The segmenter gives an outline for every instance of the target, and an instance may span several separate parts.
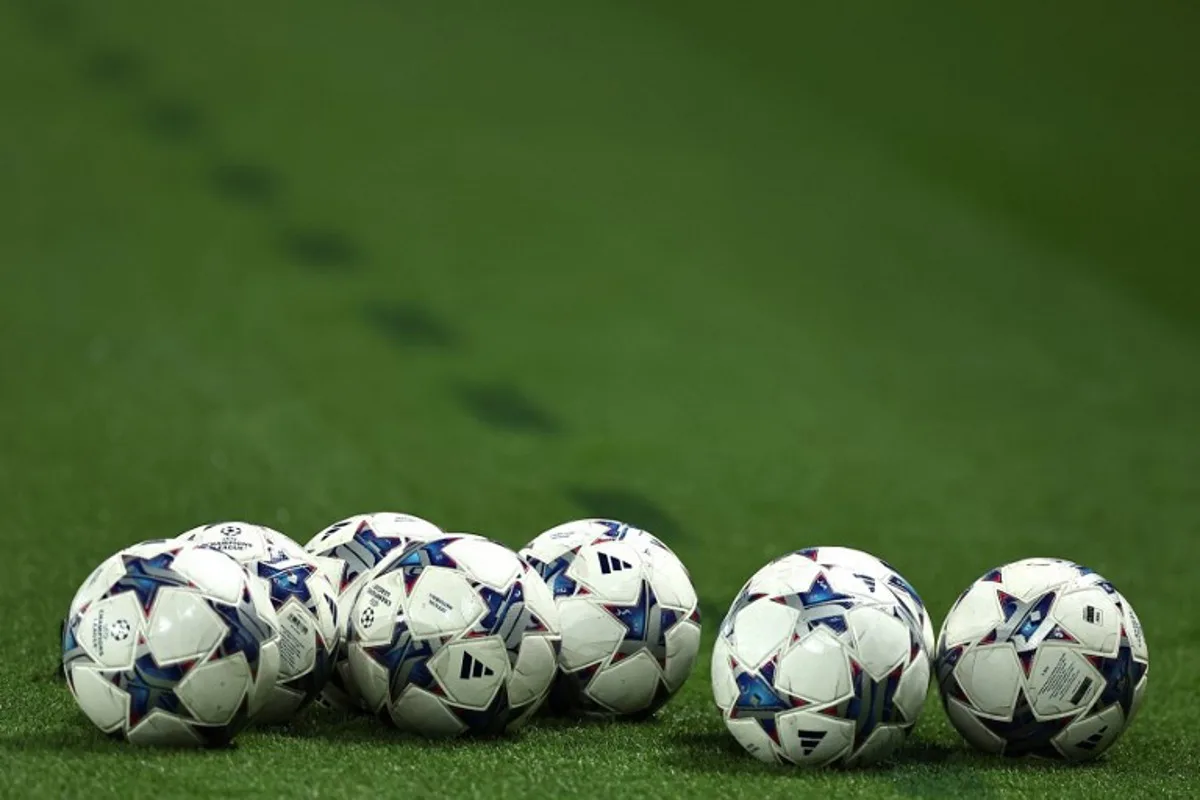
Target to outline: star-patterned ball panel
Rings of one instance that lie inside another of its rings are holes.
[[[962,593],[949,613],[939,637],[936,670],[942,697],[952,723],[967,740],[984,751],[1013,756],[1031,755],[1056,760],[1087,760],[1097,757],[1115,743],[1137,713],[1146,688],[1149,657],[1141,624],[1129,603],[1112,584],[1088,568],[1060,559],[1028,559],[988,571]]]
[[[644,717],[653,713],[681,687],[691,673],[700,644],[700,619],[695,591],[687,571],[676,555],[660,540],[645,531],[614,520],[584,519],[558,525],[539,535],[521,551],[523,559],[541,575],[559,610],[564,632],[558,660],[559,668],[552,699],[559,712]]]
[[[175,540],[157,540],[125,549],[104,562],[77,593],[63,632],[63,665],[68,684],[82,711],[103,731],[139,744],[208,745],[228,742],[263,706],[279,671],[278,619],[264,595],[253,590],[249,575],[235,560],[223,554]]]
[[[448,534],[393,553],[368,574],[348,617],[347,648],[351,673],[367,708],[405,729],[429,736],[500,733],[520,725],[538,709],[551,687],[560,639],[558,611],[543,580],[511,550],[480,536]]]
[[[904,740],[921,713],[929,681],[929,664],[919,629],[892,594],[874,592],[849,569],[838,566],[827,567],[800,553],[766,565],[743,586],[722,623],[712,657],[713,696],[731,733],[747,751],[764,761],[816,767],[835,763],[848,766],[874,764],[889,757]]]

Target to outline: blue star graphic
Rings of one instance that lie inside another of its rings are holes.
[[[775,743],[779,744],[776,718],[779,713],[804,704],[800,701],[792,701],[776,691],[773,686],[776,664],[773,660],[761,667],[757,672],[736,668],[735,680],[737,685],[738,693],[729,712],[731,718],[753,718],[763,730]]]
[[[159,589],[168,586],[189,586],[190,582],[171,568],[176,553],[168,552],[149,558],[143,558],[127,555],[122,557],[126,573],[116,580],[103,597],[111,597],[125,591],[133,591],[137,596],[145,612],[149,615]]]
[[[1050,759],[1062,759],[1063,755],[1054,745],[1052,740],[1074,719],[1069,717],[1043,721],[1037,720],[1022,688],[1011,720],[994,720],[983,717],[978,718],[981,723],[998,736],[1005,741],[1003,755],[1015,757],[1031,754]]]
[[[905,722],[894,703],[895,694],[903,673],[903,667],[898,667],[881,680],[877,681],[871,678],[859,664],[851,660],[853,694],[846,706],[845,717],[856,722],[852,752],[857,752],[879,725],[901,723]]]
[[[370,525],[368,521],[364,520],[360,523],[353,536],[351,541],[358,545],[370,554],[370,558],[363,560],[377,563],[398,546],[403,544],[404,540],[388,537],[380,537]],[[349,577],[352,581],[356,575],[350,575]]]
[[[227,657],[240,652],[244,654],[252,675],[257,677],[261,646],[276,633],[257,614],[247,588],[238,604],[234,605],[210,600],[209,605],[221,618],[226,627],[226,635],[217,649],[221,657]]]
[[[597,520],[596,522],[606,528],[605,532],[601,535],[616,539],[623,539],[629,528],[627,524],[614,520]]]
[[[1048,619],[1050,609],[1056,597],[1055,593],[1050,592],[1038,599],[1028,611],[1015,632],[1014,636],[1022,637],[1028,643],[1040,627]]]
[[[307,607],[312,603],[312,596],[308,586],[308,580],[316,569],[301,562],[294,562],[289,565],[281,566],[277,563],[258,562],[257,569],[258,576],[267,580],[272,601],[277,607],[281,606],[290,598],[295,597]]]
[[[468,729],[469,734],[481,736],[493,736],[503,733],[510,720],[523,709],[513,709],[509,702],[506,684],[501,683],[486,709],[480,710],[469,709],[454,705],[450,705],[451,710]]]
[[[413,637],[406,621],[400,620],[395,625],[391,642],[386,645],[364,648],[366,653],[385,667],[389,677],[390,692],[392,697],[398,697],[403,688],[410,683],[428,689],[437,689],[436,682],[426,663],[435,652],[431,642]]]
[[[515,605],[524,603],[524,590],[521,581],[517,580],[509,587],[507,592],[500,592],[483,585],[478,586],[477,590],[487,609],[477,626],[484,635],[493,635],[497,634]]]
[[[155,709],[160,709],[172,713],[179,713],[181,704],[174,690],[187,672],[183,665],[160,667],[149,653],[136,659],[133,667],[117,675],[114,683],[126,692],[130,699],[128,725],[130,730]]]
[[[818,573],[807,590],[793,594],[774,597],[774,601],[800,611],[801,621],[807,624],[808,631],[820,625],[826,626],[836,634],[846,633],[847,627],[844,613],[855,605],[855,600],[851,596],[835,591],[829,583],[824,573]]]
[[[626,627],[625,641],[632,641],[645,642],[647,637],[647,628],[650,609],[657,605],[657,600],[652,589],[646,581],[642,581],[639,597],[635,605],[630,606],[614,605],[605,605],[604,608]]]
[[[1094,706],[1098,711],[1119,704],[1127,720],[1131,713],[1136,689],[1147,669],[1147,665],[1134,659],[1130,648],[1124,641],[1119,648],[1116,657],[1099,659],[1096,665],[1104,679],[1104,687]]]
[[[530,556],[526,559],[530,565],[543,579],[551,591],[555,598],[573,596],[577,589],[577,583],[566,575],[567,571],[575,559],[579,548],[575,548],[550,562],[543,562],[534,557]]]

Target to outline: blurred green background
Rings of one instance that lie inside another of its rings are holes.
[[[597,2],[563,3],[70,2],[0,1],[0,538],[8,555],[0,643],[0,767],[35,794],[278,793],[336,795],[382,790],[498,796],[540,791],[733,795],[1015,793],[1188,792],[1197,778],[1194,676],[1200,629],[1190,606],[1200,521],[1200,238],[1200,9],[1181,2],[1024,5]],[[909,750],[890,771],[802,776],[760,767],[731,744],[710,704],[706,664],[652,726],[536,728],[514,743],[437,747],[396,739],[364,723],[308,719],[292,731],[247,734],[233,754],[139,754],[102,741],[52,679],[57,622],[78,582],[114,548],[224,517],[263,521],[303,541],[328,522],[356,511],[404,510],[516,545],[576,515],[619,516],[660,533],[688,563],[707,612],[706,651],[719,615],[747,576],[772,556],[813,543],[861,546],[895,563],[923,593],[937,622],[966,583],[995,564],[1037,554],[1075,558],[1108,575],[1139,610],[1153,651],[1149,707],[1102,768],[1050,771],[972,756],[932,700]],[[618,779],[598,789],[580,775],[586,768]],[[130,783],[132,759],[160,778]]]

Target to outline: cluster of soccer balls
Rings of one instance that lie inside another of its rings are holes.
[[[697,598],[687,571],[666,544],[644,531],[610,520],[579,520],[549,529],[517,553],[478,535],[448,532],[411,514],[380,513],[355,516],[330,525],[302,547],[276,530],[239,522],[217,523],[124,549],[98,565],[73,598],[63,629],[63,666],[70,688],[83,712],[104,732],[142,744],[224,745],[249,722],[285,723],[315,699],[337,708],[370,712],[402,729],[430,736],[502,733],[523,724],[547,701],[560,713],[638,718],[652,714],[685,683],[701,644]],[[1112,745],[1135,716],[1146,687],[1149,654],[1138,617],[1112,584],[1078,563],[1032,558],[991,570],[970,586],[950,610],[936,643],[928,611],[910,582],[875,556],[839,546],[802,549],[768,563],[745,583],[720,626],[712,655],[712,693],[730,732],[750,753],[766,761],[812,766],[873,764],[892,756],[916,723],[935,675],[949,720],[970,743],[988,752],[1076,760],[1093,759]]]
[[[1149,655],[1140,623],[1128,602],[1105,579],[1076,563],[1055,559],[1026,559],[990,571],[965,590],[948,614],[936,643],[927,611],[912,585],[884,561],[859,551],[837,547],[803,549],[769,563],[747,581],[722,622],[712,656],[712,691],[730,732],[750,753],[766,761],[812,766],[873,764],[892,755],[918,720],[933,671],[950,721],[971,744],[990,753],[1079,761],[1094,758],[1109,748],[1129,725],[1144,698]]]
[[[650,534],[619,522],[589,519],[566,523],[537,536],[520,554],[479,535],[446,532],[430,522],[407,514],[379,513],[354,516],[321,530],[304,548],[271,528],[239,522],[208,524],[169,539],[144,542],[122,550],[99,565],[75,594],[62,628],[63,667],[70,690],[86,716],[104,732],[139,744],[226,745],[247,723],[285,723],[314,700],[339,708],[369,711],[405,730],[431,736],[502,733],[520,726],[548,700],[563,713],[637,717],[651,714],[682,686],[695,662],[701,636],[697,599],[687,572],[672,551]]]

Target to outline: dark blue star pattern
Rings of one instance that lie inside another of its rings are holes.
[[[854,606],[855,600],[851,596],[835,591],[829,583],[824,573],[818,573],[808,590],[790,595],[783,595],[773,598],[774,602],[801,610],[801,621],[807,624],[809,631],[823,625],[837,634],[846,633],[847,627],[844,612]]]
[[[427,661],[434,653],[434,647],[430,641],[413,637],[406,621],[400,620],[395,624],[391,643],[382,646],[365,648],[366,653],[384,666],[387,670],[391,697],[396,699],[407,685],[414,684],[430,690],[437,689],[436,682],[427,665]]]
[[[645,642],[647,637],[647,628],[650,609],[658,604],[652,588],[643,580],[637,603],[631,606],[617,605],[604,605],[605,609],[626,627],[625,641]]]
[[[779,743],[776,719],[777,714],[802,704],[800,701],[791,701],[775,690],[773,684],[776,664],[771,660],[757,672],[734,668],[738,694],[729,712],[731,718],[750,718],[755,720],[763,730],[774,742]]]
[[[903,673],[903,667],[898,667],[880,681],[873,680],[858,663],[851,661],[851,671],[853,695],[847,703],[844,717],[855,721],[855,730],[852,751],[856,753],[880,724],[906,723],[894,702],[896,691]]]
[[[354,580],[360,572],[378,563],[397,547],[404,544],[406,540],[389,537],[382,537],[377,534],[368,521],[364,520],[359,525],[351,540],[355,544],[369,555],[365,558],[360,554],[352,563],[347,576],[350,581]],[[361,566],[356,571],[355,566]]]
[[[232,605],[210,600],[209,605],[223,619],[227,632],[218,649],[220,656],[227,657],[240,652],[244,654],[252,676],[257,678],[262,644],[270,639],[274,632],[258,615],[254,608],[247,588],[239,605]]]
[[[114,683],[128,694],[130,699],[128,721],[128,729],[132,729],[153,710],[160,709],[174,714],[180,712],[181,704],[173,690],[187,672],[187,665],[160,667],[149,653],[137,658],[132,668],[116,675]]]
[[[449,706],[452,711],[467,728],[467,733],[476,736],[495,736],[503,733],[511,720],[518,716],[522,709],[515,709],[510,705],[506,685],[501,683],[487,708],[482,710],[464,708],[454,705]]]
[[[480,585],[476,587],[478,595],[484,602],[486,610],[477,627],[483,635],[493,635],[497,634],[515,605],[524,604],[524,589],[521,581],[517,580],[511,584],[506,592],[500,592],[484,585]]]
[[[606,529],[602,535],[611,538],[620,540],[624,538],[629,528],[627,524],[614,520],[596,520],[596,523],[602,526]]]
[[[994,733],[1005,741],[1003,755],[1014,757],[1026,755],[1035,755],[1050,759],[1062,759],[1063,755],[1054,745],[1052,741],[1074,719],[1069,717],[1045,721],[1037,720],[1022,688],[1011,721],[1001,721],[979,716],[979,721]]]
[[[954,669],[966,649],[963,645],[947,648],[944,644],[935,659],[934,668],[938,682],[945,694],[965,702],[967,698],[955,676]]]
[[[1020,607],[1020,603],[1017,599],[1002,591],[998,591],[997,594],[1001,607],[1005,622],[1008,622],[1016,613]]]
[[[411,546],[392,562],[383,567],[376,578],[399,570],[403,572],[406,588],[410,590],[425,568],[432,566],[456,568],[458,563],[444,551],[451,544],[461,539],[455,537],[445,537]]]
[[[905,579],[897,573],[889,577],[888,582],[889,586],[903,592],[909,596],[917,603],[919,607],[924,608],[924,604],[921,598],[913,586]]]
[[[1001,583],[1003,579],[1000,569],[993,569],[980,578],[980,582],[986,582]]]
[[[831,587],[824,573],[818,573],[809,589],[797,595],[805,607],[812,607],[827,604],[843,605],[848,608],[852,606],[853,602],[850,596],[836,592]]]
[[[577,583],[566,575],[567,571],[574,561],[579,549],[574,548],[551,562],[543,562],[534,557],[530,556],[526,559],[530,565],[543,579],[551,591],[555,598],[573,596],[577,590]]]
[[[1120,706],[1127,720],[1131,714],[1136,688],[1147,670],[1147,664],[1133,659],[1132,650],[1123,640],[1116,657],[1094,659],[1093,662],[1103,677],[1104,687],[1094,706],[1097,710],[1102,710],[1116,704]]]
[[[1049,612],[1056,596],[1053,591],[1044,595],[1034,604],[1030,607],[1014,632],[1013,637],[1023,638],[1026,643],[1031,642],[1038,629],[1049,619]]]
[[[276,607],[282,606],[289,599],[294,597],[306,606],[312,605],[312,596],[308,586],[308,580],[315,571],[313,567],[301,562],[294,562],[286,566],[262,562],[258,562],[257,569],[258,576],[267,580],[271,598]]]
[[[105,599],[127,591],[133,591],[137,596],[145,612],[149,615],[159,589],[169,586],[190,586],[189,581],[171,568],[177,550],[160,554],[150,558],[143,558],[127,555],[122,556],[125,568],[125,574],[115,581],[108,591],[104,594]]]

